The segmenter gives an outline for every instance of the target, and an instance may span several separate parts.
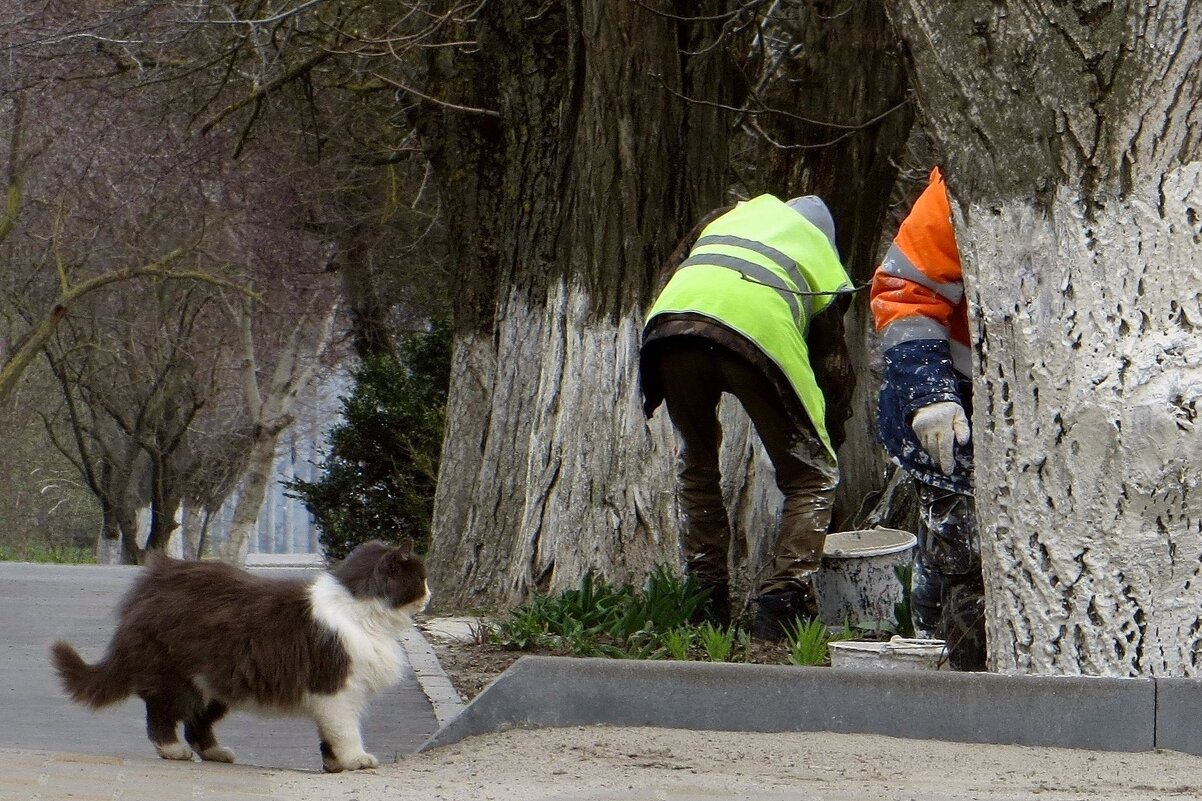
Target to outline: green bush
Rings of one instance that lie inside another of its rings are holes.
[[[426,333],[408,335],[399,342],[399,357],[375,356],[365,360],[353,374],[354,388],[349,397],[342,398],[342,422],[329,433],[329,454],[322,466],[324,476],[313,482],[298,480],[288,483],[290,492],[301,500],[314,516],[323,550],[330,559],[341,559],[357,544],[374,538],[393,543],[411,539],[420,554],[428,549],[433,503],[443,434],[450,359],[450,326],[440,320]]]

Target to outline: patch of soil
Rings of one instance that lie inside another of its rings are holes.
[[[456,640],[441,640],[431,639],[431,645],[444,671],[461,698],[466,702],[478,695],[488,684],[522,656],[534,652],[513,650],[490,644],[481,644]]]

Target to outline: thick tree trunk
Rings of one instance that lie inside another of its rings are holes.
[[[144,557],[144,552],[139,541],[139,528],[137,522],[137,513],[131,510],[127,513],[118,513],[118,523],[120,531],[120,563],[128,565],[141,564]]]
[[[894,31],[881,2],[846,3],[841,0],[820,0],[781,5],[763,33],[766,44],[760,99],[775,112],[753,117],[752,136],[764,184],[758,189],[788,196],[813,193],[825,199],[834,217],[840,254],[856,285],[867,286],[881,255],[881,240],[889,241],[893,229],[886,222],[888,206],[914,116],[908,97],[909,81]],[[865,292],[855,297],[845,317],[845,330],[856,383],[846,441],[839,453],[840,481],[833,521],[834,528],[848,527],[860,519],[886,485],[887,463],[875,436],[876,400],[880,379],[872,374],[873,330]]]
[[[159,440],[160,446],[165,452],[152,454],[150,460],[151,464],[150,487],[150,520],[148,534],[144,546],[146,550],[168,550],[173,538],[178,540],[178,533],[183,489],[175,446],[183,440],[182,436],[166,446]]]
[[[1202,119],[1202,6],[1181,0],[1156,4],[1031,2],[1021,6],[912,0],[891,3],[914,58],[920,95],[944,151],[974,321],[978,364],[974,419],[977,465],[977,497],[986,573],[991,663],[1004,672],[1163,676],[1197,674],[1202,651],[1200,557],[1202,553],[1202,431],[1196,425],[1202,388],[1202,267],[1197,257],[1202,203],[1202,167],[1197,130]]]
[[[115,514],[109,506],[102,501],[101,528],[97,541],[96,554],[98,564],[121,564],[121,532]]]
[[[449,208],[450,237],[462,282],[456,289],[456,343],[429,567],[437,602],[445,607],[513,603],[536,589],[557,590],[575,584],[588,568],[614,581],[641,577],[655,562],[677,562],[672,440],[663,412],[648,426],[640,411],[636,364],[643,315],[659,265],[700,215],[721,204],[731,120],[717,107],[688,104],[681,95],[728,103],[734,97],[722,44],[711,48],[720,27],[713,23],[682,24],[641,4],[598,1],[578,3],[513,2],[486,6],[479,36],[481,55],[475,74],[449,69],[437,95],[499,112],[497,117],[432,107],[423,114],[422,133]],[[687,14],[713,14],[726,4],[690,3]]]
[[[185,501],[181,506],[181,550],[182,558],[190,560],[199,559],[202,555],[204,529],[206,516],[202,507],[197,503]]]

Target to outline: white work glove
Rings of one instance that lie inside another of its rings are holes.
[[[938,464],[945,475],[952,475],[955,465],[953,442],[963,446],[969,442],[970,436],[969,422],[963,409],[958,403],[950,401],[942,401],[920,408],[913,416],[911,425],[921,445]]]

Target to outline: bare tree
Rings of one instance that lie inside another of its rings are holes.
[[[237,489],[238,497],[227,538],[221,550],[222,560],[238,563],[245,561],[254,527],[272,475],[280,436],[295,420],[295,406],[298,396],[306,389],[316,372],[319,359],[331,342],[336,306],[327,297],[307,305],[297,317],[286,339],[274,353],[275,364],[263,381],[260,377],[260,362],[250,315],[244,304],[231,307],[239,339],[243,398],[251,429],[244,474]]]
[[[1197,422],[1202,384],[1201,267],[1196,256],[1202,205],[1202,6],[1183,0],[1159,3],[947,2],[892,0],[888,5],[912,55],[918,95],[946,165],[974,323],[977,359],[975,409],[976,486],[989,607],[987,625],[993,667],[1006,672],[1165,676],[1198,674],[1201,650],[1202,438]]]
[[[22,375],[49,341],[73,305],[93,293],[119,283],[137,279],[201,280],[222,283],[221,279],[209,274],[173,266],[186,252],[186,246],[180,245],[156,258],[131,266],[115,266],[90,275],[78,276],[76,266],[60,257],[52,263],[32,268],[49,275],[56,286],[45,309],[32,308],[27,304],[28,281],[6,288],[5,313],[8,318],[24,318],[28,328],[0,354],[0,404],[12,393]],[[6,207],[0,222],[0,244],[10,237],[17,223],[25,192],[26,173],[31,167],[32,155],[25,152],[25,99],[19,92],[12,100],[13,108],[7,154]],[[18,248],[8,258],[18,262],[29,255]],[[48,227],[42,232],[49,236],[49,222],[43,218],[40,222]],[[17,267],[9,275],[21,276],[22,270]]]
[[[60,383],[64,405],[57,411],[44,414],[49,434],[99,500],[105,519],[100,544],[103,555],[119,540],[119,553],[111,554],[126,563],[141,562],[145,550],[163,550],[175,529],[177,513],[185,490],[185,461],[190,452],[194,418],[218,390],[215,367],[221,363],[220,340],[200,335],[207,307],[205,293],[186,287],[140,293],[127,306],[110,300],[91,304],[91,315],[76,311],[45,349],[53,371]],[[149,531],[138,531],[137,511],[146,506],[150,511]]]
[[[290,331],[303,343],[306,317],[293,315],[292,293],[312,294],[308,286],[329,284],[322,270],[333,261],[330,245],[346,227],[323,199],[341,194],[327,183],[334,171],[321,157],[322,139],[292,102],[303,90],[284,97],[275,90],[294,81],[302,84],[327,54],[308,63],[282,65],[287,82],[272,74],[247,108],[271,121],[267,127],[208,110],[226,103],[226,85],[241,88],[221,66],[232,53],[245,53],[259,69],[235,74],[258,77],[278,65],[271,53],[273,35],[288,39],[287,14],[261,26],[199,25],[195,8],[156,2],[118,8],[47,6],[17,16],[6,33],[5,81],[35,98],[37,126],[13,124],[10,150],[10,211],[3,219],[7,228],[18,205],[22,213],[18,238],[9,240],[16,269],[6,274],[5,312],[29,333],[7,353],[0,377],[0,397],[8,391],[39,349],[50,354],[72,419],[85,433],[60,440],[106,507],[105,543],[121,530],[126,560],[138,559],[141,536],[131,509],[151,504],[148,547],[160,547],[176,525],[176,513],[184,496],[211,510],[230,492],[246,459],[217,458],[225,469],[213,471],[210,447],[228,455],[230,439],[246,436],[248,456],[261,450],[255,431],[279,431],[289,415],[264,412],[287,401],[272,394],[280,388],[268,382],[254,417],[259,426],[235,427],[226,438],[201,425],[229,425],[229,418],[204,412],[239,373],[223,360],[220,324],[208,321],[189,330],[195,337],[176,336],[144,314],[104,316],[131,299],[153,300],[164,279],[232,289],[238,313],[233,329],[254,327],[259,359],[267,360]],[[314,368],[293,350],[280,369],[293,381]],[[242,285],[261,285],[272,303],[248,303]],[[106,393],[95,376],[115,377],[126,395]],[[328,325],[318,322],[317,333],[328,339]],[[142,337],[116,336],[125,327]],[[163,362],[152,356],[159,352],[174,354]],[[144,254],[165,253],[147,264]]]

